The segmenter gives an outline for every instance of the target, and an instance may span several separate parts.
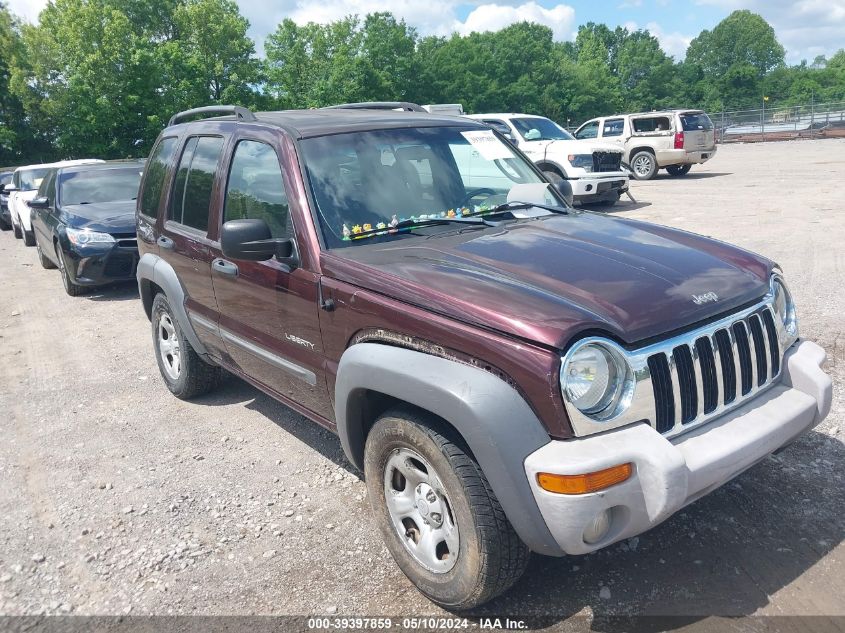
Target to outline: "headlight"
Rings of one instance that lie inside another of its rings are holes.
[[[628,363],[618,351],[600,343],[590,342],[574,350],[566,359],[561,368],[561,386],[566,400],[584,414],[599,420],[608,419],[618,412],[623,397],[631,383],[631,373]]]
[[[66,233],[71,243],[75,245],[82,246],[94,243],[112,243],[116,241],[114,239],[110,234],[85,230],[67,228]]]
[[[568,155],[568,160],[573,167],[584,169],[589,172],[593,172],[593,158],[592,154],[581,154],[579,155]]]
[[[773,277],[771,290],[773,297],[773,306],[776,316],[783,325],[786,338],[785,347],[792,345],[798,339],[798,325],[795,307],[792,297],[781,277]]]

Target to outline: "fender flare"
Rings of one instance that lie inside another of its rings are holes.
[[[552,168],[556,170],[562,175],[564,179],[570,179],[570,178],[565,168],[557,162],[547,158],[544,158],[536,163],[537,168],[543,171],[546,166]]]
[[[335,405],[337,429],[346,457],[362,471],[367,427],[365,400],[368,391],[384,394],[426,410],[447,421],[461,435],[481,467],[506,515],[519,536],[532,551],[548,555],[560,555],[561,551],[542,518],[530,487],[524,466],[527,456],[551,441],[548,433],[521,395],[511,386],[493,374],[477,367],[417,351],[378,343],[360,343],[349,347],[340,358],[335,389]]]
[[[185,307],[186,293],[171,265],[159,256],[153,253],[145,253],[138,262],[136,275],[142,300],[146,302],[150,289],[144,285],[143,281],[150,281],[162,289],[170,305],[182,331],[197,354],[207,358],[208,352],[197,336]],[[150,304],[153,297],[149,297]]]

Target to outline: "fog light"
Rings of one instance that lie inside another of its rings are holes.
[[[588,524],[583,533],[583,539],[586,544],[593,544],[599,542],[607,535],[611,525],[611,509],[606,509],[601,512],[595,517]]]
[[[591,184],[587,184],[589,185],[586,185],[585,190],[589,192],[590,191],[592,191],[593,187]]]

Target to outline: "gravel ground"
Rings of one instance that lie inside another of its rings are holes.
[[[75,299],[64,294],[56,271],[41,270],[35,252],[6,232],[0,234],[0,483],[0,614],[262,614],[411,615],[444,614],[419,594],[393,564],[372,523],[361,479],[345,460],[336,438],[239,380],[230,378],[219,392],[188,404],[173,398],[162,383],[152,354],[149,327],[133,286],[114,287]],[[833,411],[825,423],[782,453],[770,458],[650,532],[589,556],[558,559],[535,557],[522,583],[478,613],[505,616],[542,616],[550,624],[574,616],[649,615],[845,615],[843,430],[845,367],[845,212],[840,189],[845,160],[845,140],[723,146],[712,161],[678,180],[662,175],[652,182],[631,185],[638,204],[619,204],[612,212],[707,234],[771,256],[782,264],[798,304],[802,335],[826,347],[835,387]]]

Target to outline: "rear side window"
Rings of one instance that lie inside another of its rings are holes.
[[[709,130],[713,129],[713,124],[707,114],[703,113],[685,113],[680,115],[680,118],[684,131],[692,131]]]
[[[270,227],[272,238],[286,238],[291,236],[288,200],[284,187],[281,168],[275,149],[262,142],[245,140],[239,142],[235,150],[230,170],[224,209],[224,221],[239,219],[264,219]]]
[[[175,149],[177,138],[169,137],[161,140],[154,149],[146,165],[147,174],[143,186],[141,197],[140,210],[142,214],[152,218],[156,217],[159,203],[167,170]]]
[[[633,119],[632,122],[634,132],[639,133],[664,132],[671,130],[671,123],[669,117],[663,116],[657,116],[655,117],[648,117]]]
[[[177,171],[167,219],[204,232],[207,231],[210,204],[215,175],[223,146],[223,137],[191,137],[186,144]]]
[[[602,136],[607,137],[622,136],[624,129],[624,119],[606,119],[603,126]]]

